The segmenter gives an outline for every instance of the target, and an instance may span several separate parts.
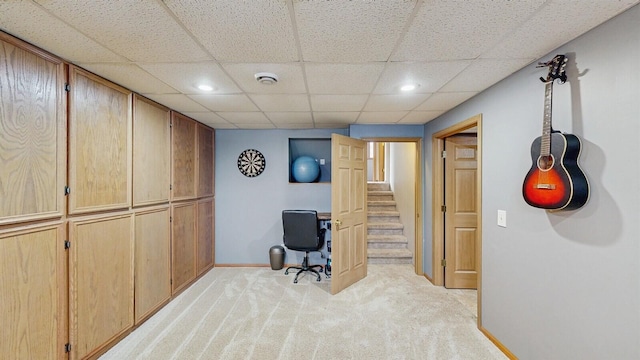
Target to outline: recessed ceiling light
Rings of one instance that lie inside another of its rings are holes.
[[[201,84],[197,86],[198,88],[199,89],[203,91],[212,91],[214,90],[213,86],[205,84]]]
[[[400,90],[404,92],[407,92],[415,90],[419,85],[417,84],[405,84],[400,87]]]
[[[265,72],[260,72],[255,74],[255,80],[264,85],[273,85],[277,83],[278,81],[278,77],[276,74]]]

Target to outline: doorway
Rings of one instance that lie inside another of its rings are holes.
[[[440,131],[432,135],[432,165],[433,169],[432,190],[432,267],[433,281],[434,285],[445,286],[445,260],[445,240],[446,236],[445,219],[446,214],[445,201],[445,160],[443,156],[446,146],[446,139],[458,134],[471,133],[475,132],[477,141],[477,151],[475,155],[477,162],[477,168],[475,174],[475,187],[472,200],[477,208],[475,215],[476,230],[475,249],[475,259],[474,266],[476,271],[478,326],[481,326],[481,300],[482,278],[481,273],[482,245],[481,212],[482,204],[481,185],[482,173],[482,115],[478,114],[446,129]]]
[[[391,161],[390,148],[396,145],[408,145],[412,143],[415,154],[413,167],[412,171],[414,179],[413,184],[413,201],[415,209],[413,213],[413,224],[411,233],[414,239],[409,246],[413,254],[413,262],[414,272],[419,275],[424,275],[423,266],[423,257],[422,253],[423,249],[422,202],[422,138],[363,138],[368,144],[369,154],[368,158],[371,169],[377,169],[377,171],[369,171],[369,179],[373,179],[373,181],[389,181],[388,168],[393,167],[388,163]]]

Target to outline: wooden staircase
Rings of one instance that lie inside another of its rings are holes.
[[[368,195],[367,199],[368,203],[368,230],[367,234],[368,246],[368,264],[412,264],[412,254],[407,246],[408,242],[403,233],[404,227],[400,220],[400,215],[397,209],[393,194],[388,183],[372,182],[367,184]]]

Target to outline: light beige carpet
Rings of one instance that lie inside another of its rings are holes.
[[[333,297],[329,292],[330,282],[323,274],[320,284],[311,275],[302,277],[298,284],[292,284],[293,274],[285,276],[284,270],[274,271],[268,268],[215,268],[105,354],[100,359],[261,359],[316,359],[507,359],[477,328],[475,310],[461,299],[461,293],[433,286],[423,277],[414,274],[411,265],[368,265],[368,277]]]

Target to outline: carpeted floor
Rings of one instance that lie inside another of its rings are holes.
[[[477,328],[475,309],[468,292],[452,291],[431,285],[425,278],[414,274],[411,265],[368,265],[368,277],[333,297],[329,292],[330,282],[324,275],[319,283],[311,276],[302,277],[298,284],[292,284],[293,275],[284,276],[284,270],[274,271],[268,268],[215,268],[105,354],[100,359],[257,359],[261,360],[276,359],[436,359],[507,359]]]

